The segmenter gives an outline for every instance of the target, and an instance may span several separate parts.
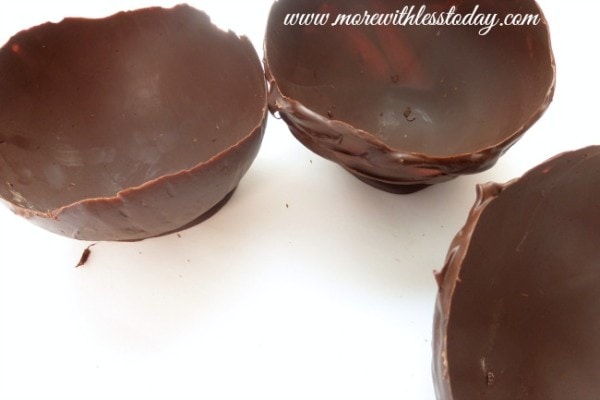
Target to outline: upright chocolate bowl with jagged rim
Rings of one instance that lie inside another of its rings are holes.
[[[314,152],[339,164],[360,179],[376,187],[393,192],[406,193],[465,174],[486,170],[537,121],[551,102],[555,84],[555,66],[548,25],[537,3],[532,0],[440,0],[413,2],[402,0],[278,0],[273,5],[269,17],[264,47],[264,64],[270,88],[269,105],[272,112],[281,116],[297,139]],[[520,26],[506,26],[503,21],[512,21],[510,15],[529,16],[531,23]],[[424,14],[438,19],[452,12],[460,19],[424,20]]]
[[[181,229],[211,215],[226,201],[252,163],[260,147],[268,114],[266,85],[260,60],[249,39],[215,27],[205,13],[184,4],[168,9],[155,7],[119,13],[100,19],[67,18],[58,23],[47,23],[17,33],[0,50],[0,196],[16,213],[53,232],[78,239],[93,240],[138,240]]]
[[[592,146],[559,155],[536,167],[518,179],[504,185],[491,183],[479,186],[478,197],[465,225],[451,244],[445,267],[437,276],[439,288],[434,321],[433,375],[438,400],[461,400],[484,399],[491,400],[524,399],[533,400],[596,399],[600,392],[600,230],[600,146]]]

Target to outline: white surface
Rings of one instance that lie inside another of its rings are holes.
[[[600,142],[597,123],[600,86],[594,47],[599,35],[595,28],[600,9],[596,2],[540,0],[551,27],[558,68],[558,83],[554,102],[546,114],[490,171],[452,181],[409,196],[386,194],[360,182],[335,165],[312,154],[295,140],[281,120],[270,119],[261,152],[230,202],[219,213],[201,225],[175,235],[133,243],[100,243],[93,247],[89,262],[79,270],[74,267],[87,243],[66,239],[36,228],[4,208],[0,209],[0,399],[389,399],[434,400],[431,376],[431,328],[436,290],[432,270],[441,268],[451,239],[462,225],[475,197],[475,184],[491,180],[505,182],[557,153]],[[155,4],[169,6],[176,2],[151,3],[144,1],[35,2],[24,0],[0,4],[0,43],[22,28],[67,15],[102,16],[121,10]],[[218,24],[250,37],[262,56],[262,39],[270,1],[190,1],[191,5],[209,12]]]

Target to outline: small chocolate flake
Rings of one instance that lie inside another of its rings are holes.
[[[406,107],[406,108],[403,114],[407,121],[411,122],[415,120],[417,118],[412,115],[412,110],[410,107]]]
[[[332,111],[327,111],[327,115],[329,118],[333,118],[333,114]]]
[[[90,248],[94,246],[96,244],[94,243],[88,246],[84,249],[80,258],[79,261],[75,267],[76,268],[77,268],[84,265],[88,260],[91,254],[91,252]]]

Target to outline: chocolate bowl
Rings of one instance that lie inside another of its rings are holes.
[[[393,192],[406,193],[465,174],[474,173],[487,169],[538,120],[551,102],[555,83],[555,67],[547,23],[534,0],[470,0],[409,2],[401,0],[277,0],[271,8],[265,40],[265,69],[270,86],[269,105],[272,112],[281,116],[297,139],[314,152],[341,165],[357,177],[377,187]],[[540,19],[536,26],[496,26],[487,33],[475,25],[411,25],[405,20],[392,17],[406,11],[416,17],[422,5],[428,13],[448,12],[455,5],[457,14],[496,13],[500,19],[515,13],[537,15]],[[340,16],[359,16],[390,15],[388,23],[356,18],[357,25],[339,24]]]
[[[48,23],[17,33],[0,50],[0,195],[16,213],[49,230],[73,238],[89,240],[137,240],[177,230],[207,216],[226,200],[250,166],[259,150],[268,113],[266,84],[260,60],[249,40],[218,29],[204,13],[184,4],[171,9],[151,8],[119,13],[103,19],[68,18],[58,23]]]
[[[505,185],[487,184],[478,187],[478,199],[464,227],[452,243],[444,269],[437,276],[439,286],[434,325],[434,353],[433,368],[437,397],[442,400],[501,399],[596,399],[600,392],[600,254],[600,146],[592,146],[558,156],[533,169],[521,178]]]

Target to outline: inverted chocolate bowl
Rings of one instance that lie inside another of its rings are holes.
[[[547,22],[534,0],[445,0],[412,2],[404,0],[278,0],[272,5],[265,40],[265,69],[270,86],[269,105],[272,112],[281,116],[297,139],[314,152],[337,163],[362,180],[384,190],[406,193],[465,174],[486,170],[537,121],[551,102],[555,84],[555,67]],[[506,26],[503,21],[512,14],[531,15],[535,23],[519,26]],[[423,15],[429,15],[429,23],[445,16],[453,10],[458,19],[443,19],[433,25],[426,24]],[[484,17],[494,16],[496,25],[487,30]]]
[[[535,400],[595,399],[600,397],[600,248],[600,146],[592,146],[560,155],[531,170],[519,179],[505,185],[489,184],[479,186],[477,203],[472,209],[466,224],[451,245],[444,269],[437,275],[439,286],[434,323],[434,349],[433,372],[437,398],[441,400],[485,399],[489,400],[526,399]]]
[[[204,13],[185,4],[170,9],[150,8],[118,13],[103,19],[67,18],[58,23],[48,23],[17,33],[0,50],[0,195],[16,213],[53,232],[78,239],[93,240],[138,240],[177,230],[207,216],[225,201],[253,162],[261,143],[268,113],[266,84],[260,60],[249,39],[218,29]]]

